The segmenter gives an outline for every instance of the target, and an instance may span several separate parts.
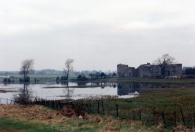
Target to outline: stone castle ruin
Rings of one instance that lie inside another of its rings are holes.
[[[129,65],[119,64],[117,66],[117,73],[118,77],[159,77],[163,76],[162,74],[160,65],[152,65],[149,63],[145,64],[140,65],[138,68],[132,67],[127,66]],[[166,71],[165,75],[167,76],[171,76],[180,77],[182,76],[182,64],[170,64],[172,65],[168,65],[165,70]]]

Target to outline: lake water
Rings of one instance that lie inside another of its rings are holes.
[[[180,85],[154,84],[150,84],[130,83],[84,83],[86,84],[80,83],[75,83],[69,82],[68,86],[78,86],[78,88],[44,88],[47,87],[63,87],[67,85],[67,84],[46,83],[40,84],[31,84],[27,85],[27,87],[26,91],[23,91],[24,87],[24,84],[0,84],[0,90],[12,91],[10,92],[2,93],[0,92],[1,103],[5,103],[7,102],[6,98],[7,99],[13,100],[16,95],[26,92],[28,94],[33,98],[36,97],[50,100],[65,99],[78,99],[96,97],[108,96],[112,96],[120,98],[131,98],[137,96],[141,93],[143,92],[142,89],[147,88],[178,88],[185,87]],[[79,88],[79,86],[83,86],[84,85],[88,86],[88,88]],[[92,87],[95,86],[97,87]]]
[[[82,86],[84,85],[82,84],[73,83],[69,82],[68,86],[78,86],[78,88],[44,88],[47,87],[64,87],[67,85],[61,84],[52,83],[36,84],[31,84],[27,85],[28,95],[29,93],[31,97],[37,97],[39,98],[55,100],[60,99],[77,99],[97,97],[108,96],[114,96],[120,98],[131,98],[135,96],[134,93],[128,93],[124,95],[118,95],[118,88],[116,83],[106,83],[108,84],[102,83],[86,83],[85,85],[89,86],[86,88],[79,88],[79,85],[83,85]],[[14,100],[14,96],[15,96],[22,93],[21,92],[24,88],[24,84],[10,84],[4,85],[6,84],[0,84],[0,90],[4,90],[9,91],[11,92],[2,93],[0,92],[1,103],[6,103],[7,101],[6,99]],[[94,85],[98,87],[93,87]]]

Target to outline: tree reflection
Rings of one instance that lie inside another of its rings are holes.
[[[70,89],[69,86],[68,82],[66,80],[66,88],[63,89],[64,95],[66,99],[71,99],[72,96],[74,92],[74,88]]]
[[[76,82],[78,86],[86,86],[87,82],[85,82],[79,81],[81,82]]]
[[[116,88],[117,85],[114,83],[112,84],[113,88]]]
[[[23,88],[19,89],[19,93],[20,94],[14,95],[14,101],[19,104],[25,104],[23,105],[28,104],[31,102],[31,95],[32,93],[28,88],[29,83],[24,83]]]

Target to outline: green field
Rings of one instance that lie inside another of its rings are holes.
[[[31,82],[35,82],[34,81],[35,78],[39,80],[39,82],[55,82],[56,81],[56,77],[60,77],[63,75],[59,74],[30,74],[29,76],[31,80]],[[19,74],[11,74],[8,76],[13,76],[15,78],[15,82],[19,82],[19,79],[22,78],[23,78],[23,76]],[[75,76],[70,76],[69,79],[74,79],[77,77]],[[0,78],[1,83],[3,80],[3,78]]]
[[[195,119],[194,121],[195,115],[195,88],[146,88],[148,89],[144,89],[146,93],[140,94],[137,98],[121,99],[113,98],[108,96],[107,98],[92,99],[88,99],[75,101],[75,103],[80,103],[84,104],[86,110],[90,111],[91,113],[97,114],[98,112],[98,107],[99,107],[99,113],[102,114],[110,115],[116,117],[117,117],[116,104],[118,105],[118,117],[124,120],[131,120],[142,121],[147,124],[145,125],[151,126],[154,124],[164,123],[165,121],[165,126],[171,129],[173,128],[175,124],[179,125],[179,124],[187,126],[188,128],[192,128],[195,123]],[[91,111],[88,107],[87,109],[87,105],[91,105]],[[163,113],[164,115],[164,120],[163,117]],[[98,102],[99,102],[99,106],[98,106]]]

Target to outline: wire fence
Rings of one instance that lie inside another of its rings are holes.
[[[125,120],[141,121],[148,125],[158,125],[159,123],[163,123],[166,127],[172,126],[176,126],[181,124],[189,128],[195,127],[195,107],[189,106],[190,107],[174,106],[168,106],[165,108],[155,107],[157,108],[143,107],[133,108],[120,105],[116,103],[112,103],[112,104],[107,101],[102,100],[90,101],[73,101],[53,100],[47,100],[39,98],[32,98],[34,99],[27,102],[25,103],[28,104],[34,104],[43,105],[51,108],[60,110],[66,107],[72,108],[73,110],[78,111],[83,110],[89,114],[95,114],[108,115],[119,118]],[[3,98],[0,97],[0,104],[17,104],[18,102],[9,99]]]

